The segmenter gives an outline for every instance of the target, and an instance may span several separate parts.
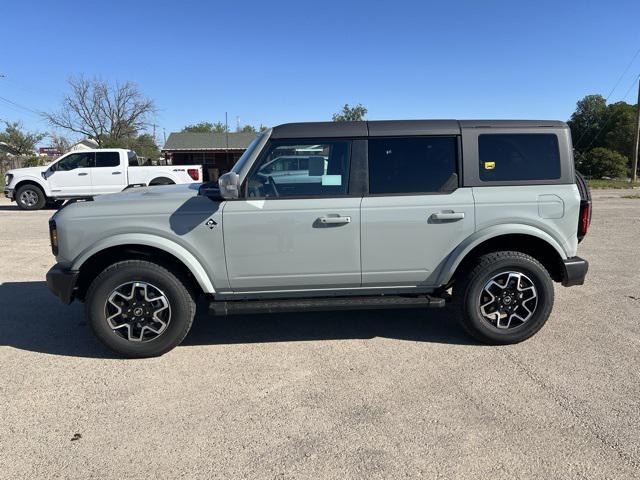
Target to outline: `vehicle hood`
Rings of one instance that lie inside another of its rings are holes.
[[[29,167],[14,169],[7,171],[6,174],[10,174],[16,176],[14,177],[21,176],[32,176],[41,178],[41,174],[47,170],[49,166],[38,166],[34,167]]]
[[[188,184],[144,187],[134,187],[115,194],[98,195],[91,200],[75,202],[61,209],[56,217],[89,216],[109,216],[118,217],[125,216],[129,217],[136,216],[158,215],[162,214],[171,215],[207,210],[215,211],[220,202],[199,194],[199,188],[201,184]]]

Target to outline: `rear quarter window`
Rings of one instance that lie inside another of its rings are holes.
[[[502,181],[553,180],[561,178],[561,165],[558,138],[555,134],[482,134],[478,136],[479,159],[479,177],[483,182]]]

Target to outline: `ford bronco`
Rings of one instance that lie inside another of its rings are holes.
[[[66,205],[50,219],[51,244],[58,263],[46,274],[49,288],[67,304],[75,299],[85,302],[87,321],[101,342],[124,357],[159,356],[180,344],[192,326],[197,296],[206,296],[213,314],[352,309],[443,307],[450,303],[465,330],[481,342],[498,345],[519,342],[533,336],[548,320],[554,301],[554,281],[568,287],[584,283],[588,262],[576,256],[578,244],[588,231],[592,203],[585,181],[575,172],[570,131],[565,123],[556,121],[493,121],[409,120],[283,124],[259,134],[233,168],[217,182],[134,189]]]

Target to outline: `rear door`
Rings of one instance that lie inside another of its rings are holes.
[[[94,152],[76,152],[68,155],[57,161],[47,177],[53,196],[59,197],[84,196],[90,196],[92,187],[91,173],[95,157]]]
[[[368,148],[369,194],[363,199],[361,211],[362,233],[362,287],[383,286],[428,286],[433,284],[437,267],[458,244],[474,232],[474,202],[471,188],[459,188],[459,142],[457,136],[384,137],[370,138]]]
[[[92,169],[92,194],[98,194],[115,193],[123,190],[126,186],[126,167],[121,160],[121,154],[117,151],[99,151],[95,153],[95,165]]]
[[[360,196],[349,197],[349,175],[352,141],[347,139],[329,140],[296,139],[273,141],[268,145],[245,182],[245,198],[226,202],[223,211],[223,226],[225,250],[230,286],[234,292],[351,288],[360,286]]]

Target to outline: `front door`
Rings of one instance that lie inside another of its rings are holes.
[[[234,292],[281,290],[358,288],[361,284],[360,257],[360,197],[348,197],[348,184],[351,144],[350,140],[297,140],[272,141],[244,183],[244,198],[224,203],[223,226],[225,249],[230,286]]]
[[[48,170],[47,177],[53,196],[58,197],[87,196],[91,195],[92,184],[91,173],[95,156],[93,152],[79,152],[67,155],[55,163],[52,169]]]
[[[379,138],[369,139],[369,195],[363,199],[361,212],[362,232],[362,281],[364,287],[381,286],[431,286],[438,266],[457,245],[474,232],[474,201],[471,188],[458,188],[458,142],[455,136],[432,136],[434,137]]]

